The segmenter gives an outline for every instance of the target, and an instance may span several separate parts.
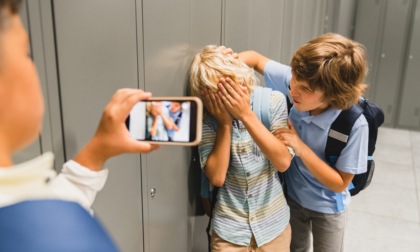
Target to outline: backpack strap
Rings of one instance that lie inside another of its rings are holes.
[[[337,160],[348,141],[350,133],[357,118],[359,118],[362,113],[362,109],[357,105],[353,105],[353,106],[346,110],[342,110],[341,112],[332,124],[329,131],[326,145],[325,150],[325,155],[326,159],[333,168]],[[341,193],[336,193],[336,197],[337,209],[340,212],[344,210],[342,195]]]
[[[353,105],[352,107],[346,110],[342,110],[339,115],[332,124],[329,131],[326,145],[325,150],[325,155],[328,162],[333,166],[334,166],[337,159],[346,145],[348,141],[349,136],[355,122],[360,116],[362,112],[361,108],[357,105]]]
[[[257,116],[259,120],[263,123],[268,130],[270,130],[271,123],[270,118],[270,113],[269,109],[270,103],[270,97],[272,89],[270,88],[257,86],[254,90],[253,109],[254,112]]]
[[[290,81],[288,85],[288,90],[287,94],[284,94],[286,99],[287,107],[288,114],[290,114],[290,111],[293,105],[293,98],[291,97],[290,90]]]

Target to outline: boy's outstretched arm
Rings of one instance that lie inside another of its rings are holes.
[[[274,135],[283,142],[287,145],[292,147],[295,151],[296,155],[300,157],[304,164],[313,175],[323,184],[331,190],[335,192],[342,192],[348,187],[354,176],[354,174],[347,173],[333,168],[326,163],[322,160],[301,140],[289,119],[288,125],[289,124],[290,129],[280,129],[275,132]]]
[[[139,141],[131,137],[126,126],[125,121],[134,105],[141,100],[146,100],[150,98],[152,94],[136,89],[121,89],[115,92],[107,106],[106,106],[96,132],[92,138],[81,150],[75,157],[74,161],[87,168],[94,171],[98,171],[102,169],[107,159],[125,153],[147,153],[159,148],[159,146]]]
[[[265,73],[264,72],[264,68],[266,64],[270,59],[259,53],[255,51],[249,50],[238,53],[238,57],[246,64],[250,67],[255,69],[255,70],[261,74]]]

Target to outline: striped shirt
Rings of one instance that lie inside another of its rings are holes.
[[[284,196],[277,172],[269,161],[263,155],[241,121],[234,120],[233,124],[230,154],[230,161],[224,185],[218,191],[217,200],[213,215],[212,228],[221,238],[231,243],[243,246],[248,246],[253,234],[259,247],[278,237],[287,226],[290,218],[289,208]],[[284,95],[277,91],[272,91],[270,98],[270,131],[273,132],[278,129],[287,127],[287,107]],[[203,126],[203,136],[199,147],[201,167],[205,167],[208,155],[212,151],[216,136],[216,122],[213,117],[205,116]],[[253,99],[252,93],[250,99],[252,107]]]

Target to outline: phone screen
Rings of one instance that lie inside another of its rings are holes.
[[[193,145],[198,144],[201,139],[201,124],[202,108],[201,101],[193,97],[184,98],[154,98],[150,100],[138,102],[131,111],[126,123],[132,137],[138,140],[148,141],[163,144]]]

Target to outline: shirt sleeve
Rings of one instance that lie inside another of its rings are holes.
[[[62,195],[66,198],[72,199],[77,201],[83,206],[88,209],[90,208],[94,201],[97,193],[103,188],[107,179],[108,174],[108,170],[106,169],[99,171],[94,171],[90,170],[76,162],[72,160],[70,160],[63,165],[63,168],[60,174],[50,182],[53,189],[57,194]]]
[[[266,86],[278,91],[279,91],[285,95],[288,95],[288,93],[290,82],[292,76],[291,67],[272,60],[271,60],[266,63],[266,64],[264,68],[264,78]]]
[[[369,131],[368,124],[364,116],[362,114],[356,121],[349,136],[349,140],[345,147],[342,151],[336,163],[336,168],[344,172],[353,174],[357,174],[366,172],[367,168],[368,147]]]
[[[199,145],[198,150],[199,151],[201,168],[203,170],[206,164],[207,160],[208,157],[213,148],[215,142],[216,136],[216,131],[212,125],[217,123],[210,119],[212,118],[208,118],[203,122],[202,131],[202,139]]]
[[[288,115],[287,104],[285,96],[281,93],[277,91],[271,91],[270,107],[271,123],[270,130],[272,133],[281,128],[289,128],[287,123],[288,119]],[[287,146],[288,150],[293,157],[295,154],[294,150],[291,147]]]
[[[272,91],[271,94],[270,105],[270,109],[269,107],[271,119],[270,131],[273,132],[280,128],[288,128],[287,122],[288,118],[287,105],[285,97],[283,94],[277,91]]]

